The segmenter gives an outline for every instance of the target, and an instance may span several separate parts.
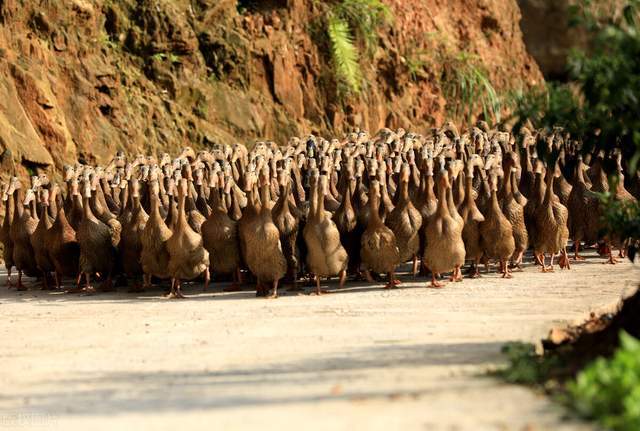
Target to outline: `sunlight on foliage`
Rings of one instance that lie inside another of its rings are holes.
[[[356,92],[360,90],[361,79],[357,48],[355,46],[347,23],[339,17],[331,16],[329,19],[327,31],[331,42],[331,53],[338,81],[346,83],[350,89]]]
[[[453,55],[445,57],[443,62],[442,87],[447,103],[449,114],[463,122],[471,125],[475,112],[482,111],[485,120],[491,123],[496,123],[500,121],[502,103],[488,76],[487,70],[480,62],[478,57],[463,51]]]
[[[580,373],[575,380],[568,385],[568,391],[571,398],[571,403],[580,414],[588,418],[595,419],[608,429],[616,431],[634,431],[640,429],[640,341],[621,331],[620,338],[621,345],[611,359],[599,358]]]

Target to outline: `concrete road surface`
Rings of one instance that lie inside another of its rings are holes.
[[[545,336],[552,327],[583,321],[593,311],[612,310],[624,295],[632,293],[640,281],[640,271],[627,262],[612,266],[600,263],[604,260],[591,254],[587,262],[574,264],[572,270],[545,274],[530,265],[507,281],[492,273],[479,279],[450,284],[440,290],[426,289],[427,280],[404,277],[400,289],[388,291],[377,285],[356,284],[339,291],[334,283],[325,286],[334,292],[320,297],[291,293],[274,300],[254,298],[254,292],[221,293],[221,285],[213,283],[211,292],[203,293],[200,284],[186,287],[190,299],[169,301],[162,297],[162,287],[143,294],[115,293],[84,296],[40,291],[36,285],[25,293],[0,287],[0,429],[123,430],[249,429],[298,430],[558,430],[591,429],[588,424],[563,419],[564,412],[545,397],[523,387],[504,384],[484,374],[505,362],[499,350],[506,341],[535,341]],[[0,285],[4,284],[6,273],[1,274]]]

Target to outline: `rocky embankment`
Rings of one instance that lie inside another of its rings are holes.
[[[441,70],[434,54],[444,49],[478,55],[497,90],[535,83],[542,79],[537,66],[525,50],[519,25],[520,13],[516,0],[388,1],[394,19],[379,29],[378,41],[371,54],[360,59],[366,86],[357,97],[339,97],[332,82],[332,68],[317,27],[325,6],[306,0],[235,1],[217,0],[53,0],[29,2],[6,0],[0,2],[0,170],[4,177],[12,170],[12,161],[20,174],[80,159],[92,163],[106,161],[116,150],[154,152],[186,145],[204,146],[212,142],[250,142],[261,137],[285,142],[291,135],[308,132],[334,134],[356,126],[376,130],[384,125],[409,127],[419,130],[444,120],[447,105],[441,93]],[[420,71],[409,70],[418,63]]]

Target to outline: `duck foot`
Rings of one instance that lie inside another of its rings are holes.
[[[85,286],[85,287],[81,289],[82,295],[85,296],[92,296],[96,294],[97,293],[96,289],[92,286]]]
[[[268,294],[267,299],[274,299],[278,298],[278,281],[274,281],[273,283],[273,287],[270,293]]]
[[[164,297],[167,299],[185,299],[186,297],[181,292],[177,291],[175,292],[171,292]]]
[[[165,296],[165,298],[170,299],[184,299],[186,298],[183,294],[181,290],[181,284],[179,280],[173,279],[175,280],[172,280],[171,290],[169,294]]]
[[[433,288],[438,289],[444,287],[443,284],[437,281],[436,276],[433,272],[432,274],[432,280],[430,285],[427,285],[427,288]]]
[[[602,263],[605,264],[609,264],[614,265],[618,263],[616,258],[614,257],[612,253],[609,254],[609,259],[606,261]]]

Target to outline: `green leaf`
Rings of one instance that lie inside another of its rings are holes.
[[[331,44],[331,53],[337,77],[339,81],[344,81],[353,92],[360,92],[361,82],[360,67],[358,59],[358,53],[353,41],[347,22],[340,18],[332,15],[329,19],[327,30]]]

